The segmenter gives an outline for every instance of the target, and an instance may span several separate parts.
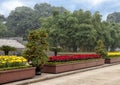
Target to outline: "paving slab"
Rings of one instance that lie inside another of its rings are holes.
[[[9,83],[5,84],[2,85],[25,85],[37,82],[42,81],[43,81],[56,78],[69,75],[78,73],[87,71],[91,70],[98,69],[106,67],[115,65],[120,64],[120,63],[114,63],[112,64],[106,64],[99,66],[87,68],[73,71],[66,72],[62,73],[54,74],[46,73],[42,73],[42,75],[39,75],[34,77],[30,79],[23,80]]]
[[[119,77],[120,73],[120,64],[118,65],[110,66],[102,68],[91,70],[86,71],[82,72],[81,72],[74,74],[69,75],[56,78],[44,81],[42,81],[34,83],[28,84],[29,85],[120,85],[120,75]]]

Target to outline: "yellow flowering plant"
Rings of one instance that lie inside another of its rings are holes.
[[[24,57],[20,56],[0,56],[0,68],[4,68],[13,67],[26,66],[27,65],[27,61]]]
[[[108,52],[108,57],[120,57],[120,52]]]

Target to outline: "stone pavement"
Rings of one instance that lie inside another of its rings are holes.
[[[120,75],[119,77],[120,73],[120,64],[118,65],[110,66],[98,69],[91,70],[83,72],[81,72],[74,74],[69,75],[60,77],[57,78],[44,81],[37,82],[29,84],[27,85],[120,85]]]
[[[87,68],[73,71],[67,72],[56,74],[42,73],[42,75],[35,76],[34,78],[23,80],[9,83],[3,85],[25,85],[37,82],[47,80],[56,78],[60,77],[74,74],[87,71],[97,69],[106,67],[118,64],[120,64],[120,63],[115,63],[113,64],[106,64],[99,66]]]

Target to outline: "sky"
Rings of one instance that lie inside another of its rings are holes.
[[[83,9],[84,11],[89,10],[93,13],[96,11],[99,11],[102,16],[103,16],[102,19],[105,20],[108,14],[115,12],[120,12],[120,0],[0,0],[0,14],[2,14],[7,17],[12,10],[13,10],[17,7],[25,6],[33,8],[36,3],[48,3],[52,5],[53,6],[62,6],[68,10],[72,12],[75,10]]]

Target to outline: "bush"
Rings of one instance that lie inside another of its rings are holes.
[[[5,45],[2,45],[4,46],[0,47],[0,50],[4,51],[4,54],[7,55],[9,54],[9,51],[15,51],[17,49],[14,47],[9,46]]]
[[[50,50],[53,51],[55,56],[57,56],[57,53],[63,50],[62,49],[61,47],[51,47]]]
[[[95,48],[96,53],[100,55],[104,58],[108,58],[107,54],[107,50],[105,48],[104,44],[102,40],[100,40],[97,42],[97,46]]]
[[[36,67],[42,68],[42,67],[45,63],[46,61],[47,63],[48,58],[44,51],[47,49],[48,44],[46,40],[47,36],[47,34],[44,30],[40,29],[42,30],[35,30],[30,32],[28,38],[28,42],[26,46],[26,48],[23,54],[23,56],[27,59],[29,59],[27,60],[32,63],[30,64]]]

